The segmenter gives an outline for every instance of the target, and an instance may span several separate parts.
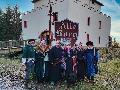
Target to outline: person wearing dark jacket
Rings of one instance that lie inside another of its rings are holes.
[[[83,81],[85,77],[86,69],[86,63],[84,57],[84,51],[85,51],[83,47],[81,42],[80,42],[78,47],[77,50],[77,62],[78,60],[77,69],[77,76],[78,80],[82,80]]]
[[[66,77],[67,81],[68,87],[71,85],[75,84],[75,83],[77,80],[77,45],[76,43],[73,47],[68,49],[68,55],[69,57],[66,62],[66,73],[67,79]]]
[[[77,48],[77,44],[74,44],[74,45],[71,50],[71,54],[72,64],[72,70],[76,75],[77,73],[77,51],[78,53]]]
[[[45,44],[44,41],[41,41],[40,44],[38,44],[36,48],[37,48],[37,49],[35,57],[35,71],[37,82],[40,83],[43,81],[44,67],[44,61],[45,55],[44,50],[45,46],[44,48]]]
[[[50,75],[49,73],[50,77],[51,84],[56,84],[60,79],[61,78],[60,73],[61,73],[60,70],[61,62],[63,54],[63,50],[60,45],[60,41],[56,41],[56,45],[52,47],[50,51],[49,50],[49,55],[50,69]]]

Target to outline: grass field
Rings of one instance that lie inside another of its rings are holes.
[[[97,82],[93,85],[89,83],[83,82],[78,82],[75,86],[69,87],[71,88],[66,89],[67,87],[66,83],[64,81],[60,87],[50,87],[52,86],[45,84],[47,85],[35,85],[34,83],[32,84],[33,90],[35,90],[36,86],[39,86],[39,89],[37,90],[65,90],[65,89],[68,90],[120,90],[120,59],[113,59],[115,60],[110,60],[104,63],[105,62],[99,62],[99,72],[95,79],[96,81]],[[12,88],[16,88],[18,90],[27,90],[23,88],[25,87],[24,86],[22,82],[22,78],[20,78],[20,74],[21,75],[18,71],[19,71],[20,64],[20,60],[11,60],[7,59],[7,60],[3,58],[0,58],[0,90],[4,89],[5,90],[15,90]]]

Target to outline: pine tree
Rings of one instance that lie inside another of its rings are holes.
[[[19,11],[18,10],[18,6],[15,6],[13,10],[13,25],[12,23],[13,27],[14,35],[14,40],[19,40],[22,30],[22,23],[21,25],[22,21],[20,18],[20,14],[21,15]]]
[[[0,10],[0,41],[16,40],[19,40],[22,30],[22,28],[20,16],[21,14],[17,6],[16,6],[12,8],[9,6],[7,7],[5,12],[2,12],[2,10]]]
[[[0,8],[0,40],[2,40],[2,33],[1,33],[3,29],[2,28],[2,10]]]
[[[4,37],[5,32],[4,27],[4,14],[1,8],[0,11],[0,41],[2,41]]]

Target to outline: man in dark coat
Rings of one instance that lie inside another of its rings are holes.
[[[77,45],[76,43],[73,47],[68,49],[68,56],[69,56],[66,61],[66,73],[67,79],[66,77],[67,81],[68,86],[74,84],[75,84],[75,83],[77,80]]]
[[[78,80],[84,80],[86,71],[86,63],[84,57],[84,51],[86,50],[84,50],[81,42],[80,42],[78,47],[77,50],[77,62],[78,60],[77,69],[77,74]]]
[[[49,50],[49,55],[50,69],[50,75],[49,73],[50,77],[50,81],[53,83],[51,84],[56,84],[60,79],[61,75],[60,77],[60,70],[61,62],[63,54],[63,50],[60,45],[60,41],[56,41],[56,45],[52,47],[50,51]]]
[[[98,50],[93,47],[93,42],[90,41],[86,43],[87,47],[86,51],[85,52],[86,66],[87,66],[86,71],[87,69],[87,77],[90,82],[94,82],[94,77],[96,73],[96,63],[98,60]]]

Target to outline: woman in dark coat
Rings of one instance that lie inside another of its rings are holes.
[[[42,41],[40,44],[40,45],[37,46],[37,51],[35,57],[36,57],[35,60],[35,72],[38,84],[39,83],[43,81],[43,79],[44,65],[44,60],[45,56],[44,51],[44,45]]]
[[[71,50],[71,54],[72,64],[72,70],[76,75],[77,73],[77,51],[78,53],[77,48],[78,45],[76,44],[75,43]]]
[[[77,74],[78,80],[84,80],[86,71],[86,63],[84,57],[84,51],[85,51],[82,46],[82,43],[80,42],[78,47],[77,50],[77,59],[78,63],[77,66]]]

